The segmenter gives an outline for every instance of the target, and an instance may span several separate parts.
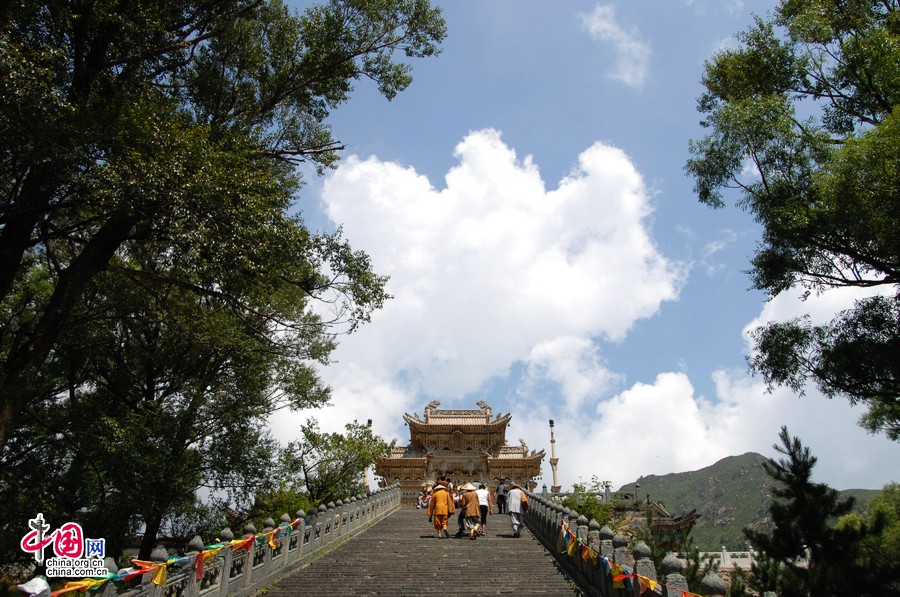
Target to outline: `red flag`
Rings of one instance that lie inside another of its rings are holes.
[[[196,582],[200,582],[202,580],[204,569],[204,564],[203,549],[195,557],[194,566]]]

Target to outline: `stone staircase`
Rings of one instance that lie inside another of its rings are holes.
[[[507,515],[495,514],[489,517],[487,535],[474,540],[453,537],[457,527],[455,514],[451,516],[450,526],[451,538],[438,540],[424,511],[410,507],[402,507],[365,531],[269,588],[265,597],[369,595],[389,595],[393,596],[431,594],[476,596],[485,595],[532,595],[577,596],[583,594],[559,569],[551,556],[526,528],[520,538],[513,538]]]

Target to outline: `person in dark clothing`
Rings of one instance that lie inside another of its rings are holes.
[[[507,496],[508,490],[504,480],[502,478],[496,490],[498,513],[502,514],[506,512],[507,500]]]

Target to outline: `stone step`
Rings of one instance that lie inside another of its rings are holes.
[[[524,528],[521,538],[513,538],[508,516],[496,514],[489,517],[486,536],[474,540],[452,537],[457,527],[455,515],[451,517],[451,539],[438,539],[424,511],[410,507],[402,507],[364,532],[271,587],[265,597],[368,595],[409,595],[432,594],[477,596],[482,595],[581,595],[577,588],[558,568],[551,554]]]

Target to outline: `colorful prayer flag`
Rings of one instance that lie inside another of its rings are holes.
[[[167,574],[167,570],[168,564],[166,563],[164,564],[159,564],[153,572],[151,580],[152,583],[158,586],[164,587],[166,583]]]
[[[569,538],[569,542],[567,548],[567,555],[574,556],[578,542],[575,536],[570,534]]]
[[[654,591],[658,583],[654,580],[644,576],[638,575],[641,587],[641,594],[648,590]]]
[[[611,565],[612,570],[611,573],[613,577],[613,588],[625,588],[624,582],[621,580],[626,577],[623,573],[623,568],[619,564],[613,563]]]
[[[204,572],[204,564],[205,560],[203,551],[201,550],[195,557],[194,564],[195,578],[198,583],[202,580]]]

